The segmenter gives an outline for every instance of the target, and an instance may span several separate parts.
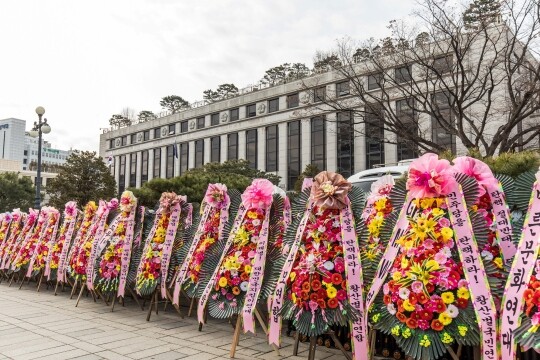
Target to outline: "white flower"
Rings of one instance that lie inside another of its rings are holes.
[[[485,250],[481,252],[481,256],[486,260],[489,261],[493,260],[493,254],[490,252]]]
[[[330,271],[334,269],[334,263],[330,261],[326,261],[323,265],[325,269],[328,269],[326,270]]]
[[[410,294],[410,290],[404,287],[401,287],[399,290],[399,297],[404,300],[408,299]]]
[[[248,287],[248,283],[247,281],[243,281],[240,285],[240,289],[245,292],[246,290],[247,292]]]
[[[387,305],[387,309],[388,311],[391,315],[395,315],[397,311],[394,304],[392,303],[391,303]]]
[[[449,304],[447,307],[446,311],[451,318],[455,318],[458,316],[459,312],[459,310],[455,305]]]

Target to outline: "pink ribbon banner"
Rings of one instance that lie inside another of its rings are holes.
[[[377,270],[371,286],[366,297],[365,308],[369,309],[380,290],[388,274],[399,251],[399,245],[397,242],[402,236],[406,234],[409,224],[408,217],[412,217],[416,213],[417,209],[412,200],[407,197],[401,211],[397,222],[393,230],[386,249]]]
[[[283,212],[284,216],[284,233],[285,233],[292,220],[292,215],[290,199],[286,196],[284,196],[284,208]]]
[[[12,252],[18,237],[17,234],[17,230],[21,224],[21,222],[26,219],[26,215],[22,215],[18,221],[12,223],[11,227],[12,229],[9,235],[9,238],[6,244],[3,257],[1,260],[0,269],[8,269],[9,267],[11,255]]]
[[[187,213],[184,221],[184,225],[186,229],[192,226],[193,216],[193,205],[192,203],[188,203],[187,206]]]
[[[365,304],[362,295],[364,291],[362,268],[360,258],[360,251],[355,229],[351,206],[347,197],[347,207],[341,210],[340,216],[345,264],[347,284],[347,291],[350,305],[358,312],[359,316],[357,320],[351,323],[351,332],[353,348],[353,355],[355,360],[365,360],[370,359],[367,335],[367,325],[365,308]]]
[[[77,216],[74,216],[68,219],[66,215],[66,217],[63,226],[67,228],[64,237],[62,246],[62,250],[60,254],[58,267],[57,274],[58,279],[60,275],[60,263],[62,260],[65,265],[65,260],[69,247],[77,218]],[[52,248],[60,241],[55,235],[51,240],[49,251],[46,263],[46,266],[44,275],[47,276],[47,279],[50,280],[51,272],[51,262],[53,253]]]
[[[244,332],[255,332],[255,324],[253,316],[264,278],[264,273],[268,241],[269,231],[269,222],[271,206],[270,204],[265,210],[265,218],[264,218],[257,243],[255,258],[248,284],[248,288],[245,296],[244,305],[242,311],[244,330]]]
[[[486,189],[490,197],[493,209],[493,213],[495,217],[495,221],[497,232],[497,236],[504,260],[507,265],[511,264],[517,249],[512,240],[512,229],[510,217],[510,212],[506,201],[504,192],[500,183],[498,183],[498,186],[492,185],[487,186]]]
[[[247,211],[246,206],[242,203],[239,207],[234,223],[224,248],[223,253],[218,263],[219,264],[214,271],[207,285],[203,291],[201,296],[199,300],[197,312],[198,320],[200,323],[204,323],[204,312],[209,296],[214,285],[217,280],[217,276],[221,268],[221,264],[229,249],[233,243],[235,234],[238,230]]]
[[[125,287],[127,282],[127,278],[129,271],[129,265],[130,263],[132,246],[134,234],[135,221],[136,208],[131,212],[128,220],[126,225],[126,229],[122,251],[121,264],[120,279],[117,294],[118,297],[124,297],[125,293]]]
[[[497,351],[497,332],[496,311],[487,278],[475,238],[473,232],[464,198],[460,186],[457,182],[453,182],[450,188],[446,199],[451,222],[455,233],[456,241],[465,276],[468,283],[471,296],[477,319],[480,329],[480,344],[482,359],[487,360],[494,360],[498,358]]]
[[[168,268],[169,266],[172,248],[174,242],[177,229],[179,224],[181,208],[182,203],[178,202],[172,207],[171,212],[170,218],[164,243],[162,256],[161,261],[161,282],[160,280],[161,294],[162,298],[166,299],[167,297],[166,291],[167,281]]]
[[[47,256],[46,261],[48,260],[51,253],[52,245],[55,241],[58,228],[60,220],[59,212],[55,209],[49,211],[46,223],[48,226],[50,217],[56,216],[56,220],[53,226],[53,230],[50,239],[47,239],[47,232],[49,227],[45,225],[39,240],[36,244],[34,252],[28,266],[26,277],[30,277],[33,271],[33,267],[38,254],[37,251],[40,245],[43,241],[47,241]],[[48,275],[44,271],[44,276]]]
[[[40,210],[38,218],[36,222],[32,223],[32,226],[28,230],[28,232],[24,238],[24,240],[21,245],[18,249],[18,253],[13,255],[15,255],[13,263],[11,265],[11,270],[16,270],[16,264],[19,260],[21,256],[21,250],[28,245],[32,243],[32,239],[33,235],[39,233],[39,237],[37,241],[41,238],[42,232],[45,227],[44,225],[46,216],[46,212],[44,210]],[[33,228],[34,223],[37,225]]]
[[[76,216],[73,217],[70,223],[64,239],[62,247],[62,251],[60,255],[57,273],[57,282],[66,282],[66,271],[68,263],[68,256],[73,235],[77,221],[78,216],[84,216],[78,211]],[[74,241],[76,243],[76,237]]]
[[[106,237],[104,236],[106,223],[108,215],[110,210],[109,207],[106,207],[103,212],[97,224],[97,229],[95,230],[94,235],[92,242],[92,246],[90,256],[86,265],[86,269],[85,270],[87,279],[86,280],[87,287],[90,291],[94,289],[93,285],[94,271],[96,258],[102,249],[105,240],[106,243]],[[118,221],[119,216],[117,216],[114,221],[111,225],[109,229],[114,228],[111,232],[112,234],[115,230],[119,220]]]
[[[516,357],[516,345],[514,337],[514,331],[520,326],[520,316],[522,311],[524,299],[524,293],[527,288],[539,253],[540,231],[540,172],[537,172],[536,179],[533,188],[517,251],[508,277],[502,302],[502,310],[500,332],[501,348],[502,360],[514,360]]]

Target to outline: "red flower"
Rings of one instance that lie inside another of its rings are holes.
[[[318,297],[317,293],[311,293],[309,298],[311,299],[309,300],[316,302],[318,301]]]
[[[331,277],[332,283],[335,285],[340,285],[343,280],[341,274],[337,273],[333,273]]]
[[[397,312],[396,315],[397,318],[400,322],[405,323],[407,321],[407,317],[401,312]]]
[[[416,295],[415,294],[411,292],[409,296],[409,300],[410,304],[414,306],[415,305],[418,303],[418,299]]]
[[[443,325],[439,320],[435,319],[431,322],[431,328],[436,331],[440,331],[443,330],[444,326]]]
[[[533,290],[529,289],[526,289],[523,295],[526,302],[528,304],[532,301],[534,293]]]
[[[313,291],[318,291],[321,287],[321,282],[318,280],[316,279],[311,281],[311,287]]]
[[[338,307],[339,305],[339,301],[335,298],[331,298],[333,299],[329,299],[327,302],[329,308],[334,309]]]
[[[322,309],[325,309],[326,307],[326,302],[322,299],[318,299],[317,302],[318,306]]]
[[[410,318],[406,321],[406,324],[409,328],[413,329],[417,328],[418,325],[417,320],[413,319],[414,318]]]
[[[302,290],[308,292],[309,292],[311,287],[310,286],[309,282],[306,282],[302,283]]]
[[[532,302],[536,305],[539,306],[540,304],[540,290],[536,290],[533,296]]]
[[[458,298],[456,302],[457,307],[463,309],[467,308],[468,302],[468,300],[466,299]]]
[[[418,304],[419,303],[423,305],[426,304],[429,300],[428,296],[427,296],[423,293],[421,293],[416,295],[418,300]]]
[[[390,295],[384,295],[383,300],[385,305],[387,305],[391,303],[392,301]]]
[[[433,318],[433,313],[429,311],[425,310],[423,310],[419,312],[419,315],[422,320],[429,321]]]

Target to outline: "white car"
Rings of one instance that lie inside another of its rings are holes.
[[[353,186],[361,188],[364,192],[368,193],[371,192],[371,185],[380,178],[385,175],[391,175],[396,179],[400,178],[403,174],[407,173],[410,164],[414,159],[399,162],[397,166],[393,166],[381,167],[362,171],[353,175],[348,178],[348,180]]]

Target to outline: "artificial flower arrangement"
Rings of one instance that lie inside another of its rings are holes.
[[[273,195],[274,187],[272,183],[265,179],[255,179],[246,189],[241,196],[242,201],[238,209],[232,209],[237,215],[231,216],[224,235],[225,242],[215,249],[217,250],[203,266],[204,279],[201,283],[196,295],[199,299],[198,310],[198,317],[200,322],[204,322],[204,310],[207,305],[210,316],[218,318],[226,318],[242,312],[244,321],[244,331],[253,331],[253,312],[257,303],[266,299],[271,296],[284,258],[281,247],[276,245],[279,233],[279,222],[283,220],[284,198],[278,194]]]
[[[45,270],[46,263],[51,247],[51,242],[55,242],[60,219],[60,212],[56,209],[50,206],[47,210],[47,215],[42,233],[35,246],[35,248],[28,266],[26,277],[35,276]]]
[[[141,219],[136,217],[137,213],[137,200],[131,191],[124,191],[121,196],[119,205],[120,213],[113,221],[102,239],[102,243],[103,249],[98,249],[98,255],[96,259],[94,284],[95,288],[104,293],[123,296],[127,278],[133,240],[139,226],[135,225],[141,223]]]
[[[184,245],[178,254],[178,261],[179,267],[175,276],[173,299],[174,303],[178,304],[181,289],[185,291],[188,297],[192,298],[196,297],[196,292],[201,279],[203,269],[203,265],[212,252],[223,242],[225,226],[229,220],[230,208],[232,203],[238,204],[240,193],[236,190],[228,190],[226,185],[218,183],[208,185],[201,207],[199,217],[192,227],[195,232],[191,231],[186,231],[184,235]]]
[[[73,249],[72,255],[70,259],[68,270],[69,275],[77,281],[86,281],[87,277],[86,270],[92,255],[92,248],[95,241],[99,239],[108,222],[109,212],[116,209],[118,205],[118,200],[113,198],[110,202],[100,200],[93,223],[89,227],[79,243],[80,247]]]
[[[156,291],[157,286],[160,285],[162,298],[167,297],[166,290],[174,275],[175,267],[174,261],[177,253],[183,245],[183,233],[190,207],[185,196],[180,196],[172,192],[168,193],[163,193],[159,202],[159,207],[155,214],[154,223],[146,239],[139,264],[137,269],[135,281],[135,289],[139,294],[144,296],[151,295]]]
[[[13,218],[10,212],[8,212],[0,214],[0,252],[3,247],[7,239],[9,234],[9,230],[12,219]]]
[[[354,224],[362,221],[362,206],[366,200],[364,194],[360,189],[352,187],[341,175],[324,171],[316,176],[309,192],[302,193],[293,205],[293,209],[301,208],[301,212],[294,217],[284,241],[290,252],[280,275],[271,306],[270,331],[270,342],[277,345],[279,341],[280,316],[291,321],[299,334],[316,337],[325,333],[335,326],[348,326],[353,322],[355,331],[352,338],[361,339],[362,345],[357,344],[355,358],[367,352],[366,324],[362,322],[361,314],[363,305],[362,284],[363,279],[360,260],[360,251]]]
[[[26,223],[27,214],[23,212],[19,209],[15,209],[12,213],[12,219],[11,223],[8,237],[5,241],[0,248],[0,270],[6,270],[10,269],[11,256],[14,252],[14,248],[17,241]]]
[[[47,276],[47,280],[56,280],[60,262],[63,257],[64,262],[71,244],[72,239],[75,232],[78,215],[77,203],[74,201],[68,201],[65,205],[62,224],[58,232],[58,236],[52,238],[50,242],[48,254],[46,261],[45,272],[45,276]]]
[[[48,223],[48,215],[50,211],[55,208],[47,207],[43,207],[40,211],[37,221],[35,225],[21,244],[18,252],[12,265],[12,271],[17,272],[20,270],[26,270],[31,260],[37,245],[47,227]]]
[[[426,154],[411,164],[407,181],[408,197],[392,235],[398,245],[397,256],[383,257],[380,267],[388,266],[389,277],[382,287],[382,297],[378,296],[370,308],[369,319],[373,327],[393,336],[400,347],[407,355],[417,359],[429,358],[434,359],[441,357],[452,344],[477,345],[481,342],[478,321],[488,321],[495,328],[495,308],[490,289],[486,276],[494,276],[495,267],[483,267],[479,254],[488,242],[487,225],[482,216],[474,211],[468,212],[465,204],[473,204],[477,202],[480,187],[473,176],[457,175],[448,161],[439,159],[435,154]],[[484,288],[487,319],[481,318],[475,310],[479,305],[474,300],[470,284],[473,267],[477,272],[475,289]],[[469,236],[458,238],[457,229],[470,228]],[[461,209],[450,208],[458,205],[454,198],[463,198]],[[456,194],[457,184],[461,185],[463,196]],[[468,256],[466,268],[462,262],[462,256]],[[475,261],[468,255],[478,251]],[[471,243],[464,250],[465,239]],[[386,277],[386,271],[381,271],[382,279]],[[485,336],[484,344],[491,339]]]

